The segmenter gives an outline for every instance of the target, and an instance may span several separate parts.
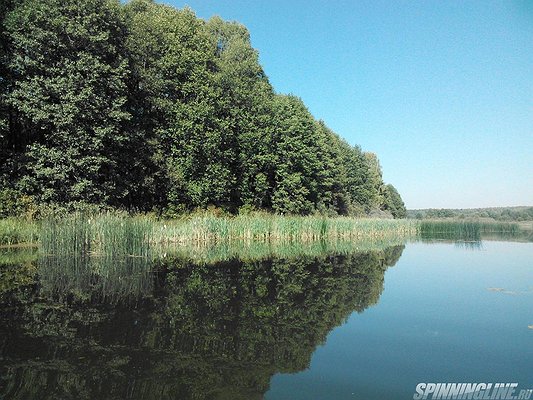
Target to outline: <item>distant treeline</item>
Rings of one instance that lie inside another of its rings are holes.
[[[431,219],[452,218],[467,219],[488,218],[500,221],[533,221],[533,207],[497,207],[493,208],[458,209],[430,209],[408,210],[407,214],[409,218],[424,219]]]
[[[169,216],[190,210],[212,206],[232,212],[261,209],[279,213],[345,215],[380,214],[403,218],[406,214],[402,199],[393,186],[384,184],[378,157],[351,145],[314,118],[298,96],[276,94],[258,61],[258,52],[251,47],[249,33],[243,25],[215,17],[207,21],[197,18],[191,9],[180,10],[148,0],[134,0],[124,4],[117,0],[2,0],[0,7],[0,215],[14,214],[43,205],[59,205],[73,208],[92,205],[141,211],[156,211]]]

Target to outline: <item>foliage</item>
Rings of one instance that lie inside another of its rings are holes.
[[[121,17],[118,2],[98,0],[77,1],[41,0],[22,1],[6,18],[5,25],[11,48],[9,67],[14,80],[12,90],[6,97],[16,123],[11,124],[9,135],[15,143],[14,147],[24,153],[25,162],[18,186],[26,193],[33,195],[41,202],[66,202],[83,200],[93,203],[119,203],[127,197],[128,185],[126,165],[121,161],[131,137],[126,132],[125,125],[130,116],[125,106],[127,99],[126,80],[128,73],[128,63],[124,53],[124,38],[126,27]]]
[[[390,211],[394,218],[403,218],[407,217],[407,211],[401,197],[394,186],[390,184],[383,186],[384,203],[382,208]]]
[[[130,217],[126,215],[109,213],[92,215],[77,213],[61,218],[47,218],[43,220],[40,232],[40,248],[43,254],[48,254],[56,256],[87,256],[92,254],[103,255],[142,257],[147,257],[152,239],[153,222],[147,217]]]
[[[25,195],[16,190],[8,188],[0,189],[0,218],[3,218],[13,216],[25,216],[31,218],[36,212],[36,207],[31,196]]]
[[[402,215],[398,193],[387,194],[377,157],[345,142],[320,121],[316,121],[298,97],[275,94],[260,64],[258,53],[251,45],[249,31],[242,25],[215,17],[208,21],[197,18],[190,8],[180,10],[148,0],[133,0],[125,4],[115,0],[8,0],[0,7],[0,143],[0,192],[15,191],[21,199],[32,199],[39,206],[77,210],[82,205],[142,211],[156,210],[161,215],[174,216],[199,208],[214,206],[232,213],[249,209],[273,211],[280,214],[365,215],[373,210],[386,209],[397,217]],[[20,214],[23,207],[6,200],[0,207],[0,215]]]
[[[220,251],[224,254],[235,248],[265,247],[259,253],[268,253],[271,245],[297,247],[340,245],[345,241],[350,241],[360,246],[362,242],[378,242],[384,240],[403,240],[420,236],[424,238],[438,237],[479,239],[481,235],[496,234],[517,238],[531,233],[515,223],[467,220],[397,220],[377,218],[357,218],[340,216],[333,218],[317,215],[304,216],[276,215],[265,212],[248,212],[237,215],[226,214],[216,207],[181,216],[177,219],[159,219],[150,214],[130,215],[124,212],[104,212],[50,213],[40,221],[18,218],[0,219],[0,244],[38,244],[43,254],[64,255],[124,255],[136,257],[149,257],[155,249],[167,253],[175,251],[176,246],[188,254],[215,247],[219,250],[207,250],[215,253]]]

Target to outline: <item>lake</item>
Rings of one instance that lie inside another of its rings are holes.
[[[150,258],[76,257],[41,257],[33,249],[3,250],[0,259],[0,399],[268,399],[412,399],[419,383],[519,383],[519,389],[533,389],[533,243],[486,240],[479,242],[432,241],[367,245],[333,246],[323,244],[310,248],[241,253],[228,251],[196,257],[169,253]]]

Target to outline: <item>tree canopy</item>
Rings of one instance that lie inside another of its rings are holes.
[[[276,94],[259,62],[257,51],[251,46],[249,31],[242,25],[215,17],[207,21],[197,18],[190,8],[178,9],[148,0],[134,0],[122,5],[118,0],[8,0],[0,8],[0,198],[5,200],[1,215],[20,211],[22,204],[62,205],[73,208],[92,205],[143,211],[153,210],[170,215],[193,209],[214,206],[233,212],[245,209],[262,209],[278,213],[307,214],[318,212],[333,215],[360,215],[380,208],[395,217],[405,216],[405,208],[397,191],[391,186],[384,185],[377,156],[350,145],[313,116],[297,96]]]

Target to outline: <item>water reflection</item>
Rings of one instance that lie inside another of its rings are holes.
[[[477,241],[473,241],[445,239],[423,239],[419,241],[427,244],[431,244],[446,243],[453,244],[455,248],[474,251],[483,250],[483,243],[481,240]]]
[[[153,291],[152,267],[152,258],[143,257],[104,255],[92,256],[82,254],[74,256],[41,256],[39,260],[39,279],[41,295],[62,303],[71,303],[89,301],[93,303],[106,303],[110,304],[127,303],[140,298]]]
[[[350,252],[345,249],[333,252],[262,257],[235,257],[225,261],[205,262],[191,261],[192,255],[175,254],[155,259],[136,257],[42,257],[38,270],[31,262],[27,268],[17,268],[19,276],[8,275],[20,284],[5,285],[0,293],[1,311],[0,315],[1,399],[52,399],[65,398],[90,399],[261,399],[268,388],[271,377],[277,372],[295,372],[308,368],[312,354],[333,328],[343,323],[353,311],[361,312],[378,301],[382,292],[385,270],[397,262],[405,247],[398,245],[387,248]],[[10,267],[5,264],[2,268],[2,281]]]

